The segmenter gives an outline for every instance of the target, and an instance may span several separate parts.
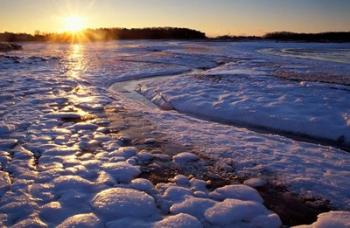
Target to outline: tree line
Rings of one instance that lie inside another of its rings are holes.
[[[200,31],[186,28],[162,27],[154,27],[152,28],[135,28],[131,29],[123,28],[109,28],[87,29],[77,33],[71,33],[67,32],[63,33],[44,33],[37,32],[33,35],[24,33],[12,33],[8,32],[0,33],[0,42],[15,42],[38,41],[67,42],[103,41],[116,40],[132,40],[147,39],[154,40],[158,39],[169,40],[173,39],[178,40],[203,40],[226,41],[256,41],[263,40],[286,41],[309,42],[350,42],[350,32],[336,32],[314,33],[275,32],[266,34],[262,36],[235,36],[227,35],[211,38],[207,38],[206,34]]]
[[[10,33],[8,32],[0,33],[0,41],[7,42],[43,41],[67,42],[76,41],[106,41],[111,40],[142,39],[173,39],[182,40],[205,39],[206,37],[205,33],[196,30],[185,28],[161,27],[154,28],[135,28],[131,29],[121,28],[110,28],[88,29],[82,31],[77,33],[71,33],[67,32],[61,33],[53,33],[41,34],[40,32],[36,32],[34,35],[23,33]]]

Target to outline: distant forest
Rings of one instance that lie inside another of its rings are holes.
[[[350,42],[350,32],[337,32],[315,33],[303,33],[283,32],[275,32],[271,33],[268,33],[263,36],[229,36],[229,35],[213,38],[214,40],[225,41],[253,41],[266,40],[280,41],[311,42]]]
[[[139,28],[141,29],[111,28],[87,29],[75,34],[73,33],[54,33],[42,34],[38,32],[34,35],[23,33],[11,33],[7,32],[3,33],[0,33],[0,41],[5,42],[14,42],[37,41],[73,42],[78,41],[97,41],[120,40],[154,39],[172,39],[181,40],[206,39],[206,34],[199,31],[185,28],[178,28],[164,27],[162,28]]]
[[[208,38],[205,33],[196,30],[185,28],[161,27],[156,27],[154,28],[138,28],[134,29],[118,28],[110,28],[86,29],[79,33],[44,33],[37,32],[33,35],[24,33],[12,33],[8,32],[0,33],[0,42],[19,42],[36,41],[69,42],[102,41],[117,40],[132,40],[145,39],[156,40],[154,39],[163,40],[203,40],[226,41],[252,41],[263,40],[309,42],[350,42],[350,32],[337,32],[315,33],[304,33],[282,32],[277,32],[269,33],[263,36],[232,36],[228,35],[211,38]]]
[[[275,33],[270,33],[266,34],[263,38],[270,40],[289,41],[294,41],[313,42],[350,42],[350,32],[333,32],[317,33],[311,34],[313,33],[302,33],[282,32],[273,32]]]

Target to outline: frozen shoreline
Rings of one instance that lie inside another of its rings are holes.
[[[7,226],[19,226],[36,225],[40,227],[83,225],[115,227],[123,225],[148,226],[158,227],[175,224],[180,227],[224,226],[254,226],[258,224],[267,227],[278,227],[281,223],[279,217],[263,205],[261,197],[257,191],[246,185],[232,184],[208,189],[205,181],[189,176],[175,176],[171,180],[155,185],[148,180],[139,177],[145,170],[141,167],[145,164],[156,169],[160,161],[167,161],[170,165],[197,164],[200,154],[207,155],[227,171],[250,177],[269,177],[289,187],[293,191],[310,198],[317,196],[328,199],[338,208],[346,209],[350,166],[347,162],[349,155],[334,148],[299,142],[276,135],[261,134],[244,129],[207,122],[170,111],[163,111],[145,106],[122,93],[108,93],[106,86],[116,81],[146,77],[198,68],[209,69],[223,60],[222,44],[203,47],[199,43],[165,42],[123,42],[115,44],[111,42],[103,45],[95,44],[84,46],[53,45],[48,48],[43,43],[27,47],[25,52],[0,58],[0,84],[3,89],[0,94],[1,117],[0,134],[3,139],[0,143],[1,184],[0,189],[0,224]],[[120,133],[134,123],[137,127],[138,121],[122,122],[114,126],[103,110],[111,108],[126,115],[140,115],[156,127],[149,132],[165,134],[180,149],[169,155],[147,150],[147,145],[157,144],[157,139],[148,138],[135,142],[137,147],[144,144],[146,149],[142,151],[127,144],[135,140]],[[330,216],[321,216],[328,221],[344,217],[348,211]],[[183,148],[193,147],[198,153],[181,153]],[[117,61],[121,58],[136,61]],[[232,55],[224,58],[232,61]],[[254,186],[260,182],[250,181]],[[209,53],[220,53],[219,57]],[[192,84],[184,84],[184,89]]]

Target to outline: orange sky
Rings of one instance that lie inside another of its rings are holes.
[[[230,34],[239,35],[260,35],[267,32],[284,30],[300,32],[313,32],[350,30],[350,1],[344,0],[307,0],[218,0],[214,1],[208,0],[93,0],[13,0],[9,1],[1,0],[0,15],[0,31],[23,32],[32,33],[36,30],[47,32],[60,32],[67,28],[66,18],[70,16],[78,16],[84,19],[84,25],[91,28],[102,27],[137,27],[170,26],[187,27],[196,29],[206,32],[209,36]]]

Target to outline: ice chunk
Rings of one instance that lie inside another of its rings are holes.
[[[185,201],[178,203],[175,204],[170,207],[170,212],[173,214],[185,213],[193,216],[200,220],[204,219],[204,214],[207,209],[213,206],[216,202],[216,201],[208,199],[192,197],[188,197],[190,198],[185,199]]]
[[[15,228],[21,228],[25,227],[42,228],[47,228],[48,226],[42,221],[38,218],[34,217],[32,218],[28,218],[16,223],[16,224],[10,227]]]
[[[98,127],[97,125],[90,123],[77,123],[75,124],[70,128],[72,128],[76,130],[76,131],[83,130],[90,130],[95,131]]]
[[[176,175],[173,180],[178,186],[188,186],[190,185],[190,181],[189,181],[188,177],[187,177],[183,175]]]
[[[70,190],[74,190],[84,192],[89,191],[93,191],[95,186],[95,184],[79,176],[67,175],[69,176],[61,176],[56,178],[53,182],[55,186],[54,189],[57,192],[64,192]]]
[[[81,214],[75,215],[64,220],[61,224],[56,227],[61,228],[69,228],[73,227],[86,228],[102,228],[104,227],[103,224],[97,216],[92,213],[88,213],[90,214]]]
[[[267,181],[265,179],[261,178],[251,178],[249,179],[245,181],[244,180],[244,184],[254,188],[261,187],[267,184]]]
[[[16,139],[0,139],[0,149],[7,150],[7,149],[11,149],[16,146],[16,145],[18,142],[18,140]]]
[[[39,215],[44,221],[51,223],[56,223],[64,220],[64,218],[66,218],[68,213],[66,208],[62,208],[60,202],[54,201],[44,205],[40,208]]]
[[[246,185],[227,185],[225,186],[217,189],[210,193],[210,197],[216,200],[223,200],[229,198],[242,200],[246,200],[255,201],[260,203],[264,202],[262,198],[256,190]]]
[[[167,188],[163,195],[164,198],[170,201],[176,202],[184,200],[184,198],[188,196],[192,196],[192,192],[188,189],[183,187],[175,186],[169,186],[171,187]]]
[[[252,227],[267,228],[277,227],[281,227],[282,225],[282,224],[281,220],[277,214],[272,214],[274,213],[266,215],[261,215],[254,218],[251,222]]]
[[[206,181],[194,178],[193,177],[190,181],[191,187],[196,191],[201,191],[206,192],[207,190],[207,185],[208,183]]]
[[[185,163],[197,161],[199,159],[198,156],[192,153],[186,152],[182,152],[184,153],[180,153],[174,156],[173,159],[175,163],[180,164],[180,165]]]
[[[303,228],[330,228],[328,227],[337,228],[346,228],[350,227],[350,211],[330,211],[330,212],[319,214],[318,217],[317,221],[311,225],[298,226],[294,227]]]
[[[0,171],[0,196],[1,198],[3,194],[8,190],[9,190],[9,189],[11,185],[10,177],[8,173],[3,171]]]
[[[148,193],[152,193],[150,192],[154,191],[154,187],[152,183],[149,180],[141,178],[138,178],[131,181],[131,187],[138,190],[147,192]]]
[[[165,228],[163,227],[170,228],[174,227],[179,228],[199,228],[203,227],[201,223],[194,217],[190,215],[182,213],[176,215],[167,217],[161,221],[156,223],[155,222],[154,228]]]
[[[139,218],[145,218],[157,214],[157,211],[155,203],[154,198],[144,192],[132,189],[124,188],[112,188],[100,192],[94,197],[91,203],[93,210],[101,217],[108,221],[114,220],[120,218],[128,217]]]
[[[134,218],[122,218],[124,219],[115,220],[107,223],[106,226],[108,228],[119,228],[123,227],[132,228],[148,228],[153,227],[151,222],[147,222],[142,220],[138,220]]]
[[[136,155],[137,151],[138,150],[134,147],[121,147],[116,151],[111,154],[114,156],[125,157],[123,158],[127,159],[135,155]]]
[[[209,208],[205,213],[205,217],[207,221],[208,221],[212,224],[220,226],[236,224],[242,222],[248,222],[256,217],[261,215],[268,214],[268,210],[261,204],[253,201],[245,201],[234,199],[227,199],[222,202],[218,203],[213,207]]]
[[[127,183],[140,174],[141,172],[138,166],[134,166],[129,164],[126,162],[118,162],[114,163],[108,163],[103,165],[102,168],[113,177],[116,181],[121,182]]]
[[[11,202],[7,204],[0,207],[1,214],[2,213],[4,213],[8,215],[10,220],[14,220],[20,218],[24,218],[33,213],[38,208],[37,204],[27,199],[21,199],[21,201],[15,202]]]
[[[153,159],[153,155],[150,153],[143,151],[141,153],[140,151],[137,155],[138,161],[142,163],[146,163],[151,161]]]
[[[3,135],[11,133],[11,132],[15,131],[15,126],[10,124],[5,124],[4,122],[0,122],[0,135]]]

